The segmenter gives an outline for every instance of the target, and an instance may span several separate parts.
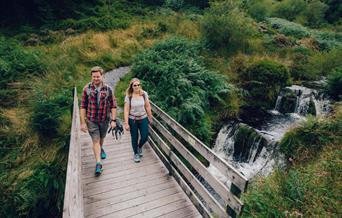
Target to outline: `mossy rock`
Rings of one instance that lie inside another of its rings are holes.
[[[296,105],[297,101],[297,95],[293,92],[286,92],[283,96],[281,100],[281,102],[278,110],[282,113],[293,113],[295,110]]]
[[[308,109],[307,114],[312,114],[310,115],[316,116],[317,112],[316,114],[316,109],[315,104],[312,97],[311,96]]]
[[[250,153],[255,149],[257,149],[257,152],[255,157],[253,161],[255,161],[255,159],[261,151],[263,147],[267,145],[267,141],[254,129],[246,125],[241,124],[236,133],[234,139],[235,140],[234,145],[234,151],[233,155],[236,160],[240,162],[248,162],[251,155]],[[253,146],[258,146],[257,148],[255,147],[253,149]],[[259,142],[259,144],[255,143]]]

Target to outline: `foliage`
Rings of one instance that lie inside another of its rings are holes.
[[[278,31],[278,32],[287,36],[292,36],[298,39],[306,38],[309,37],[314,39],[317,43],[320,50],[328,50],[342,45],[342,34],[340,33],[333,32],[329,31],[326,31],[312,30],[297,23],[291,22],[284,19],[278,18],[266,18],[267,22],[270,26]]]
[[[247,5],[245,6],[247,12],[250,16],[258,21],[262,21],[270,15],[272,6],[272,1],[268,0],[255,0],[251,1],[248,1]]]
[[[242,87],[248,92],[246,98],[246,104],[261,107],[270,108],[273,106],[278,94],[282,87],[286,86],[288,84],[290,77],[288,69],[283,65],[272,60],[263,60],[257,61],[250,66],[242,72],[241,77],[242,81]]]
[[[304,14],[306,21],[305,23],[309,26],[312,27],[320,27],[324,22],[324,17],[326,12],[328,8],[328,6],[319,0],[313,0],[309,2],[306,10],[304,13]]]
[[[78,20],[73,19],[69,19],[62,21],[59,25],[59,29],[65,29],[70,28],[75,29],[78,31],[82,32],[89,29],[102,31],[105,30],[112,29],[127,28],[129,25],[128,21],[121,18],[119,19],[108,16],[102,16],[100,17],[91,17]]]
[[[211,136],[211,126],[205,118],[205,114],[209,108],[216,107],[228,107],[228,102],[230,90],[230,85],[226,82],[226,78],[206,69],[203,65],[197,46],[183,39],[177,38],[172,38],[154,46],[138,56],[133,66],[132,70],[133,74],[144,81],[144,87],[149,93],[152,100],[173,117],[197,136],[207,143]]]
[[[184,5],[184,0],[165,0],[164,6],[167,7],[171,8],[173,10],[177,11],[181,9]]]
[[[301,127],[295,129],[286,135],[280,145],[286,156],[292,157],[292,164],[285,169],[278,169],[269,176],[265,178],[257,178],[243,197],[245,205],[244,211],[241,217],[267,217],[271,216],[278,217],[338,217],[342,211],[342,207],[339,204],[339,197],[342,193],[341,178],[338,172],[342,171],[342,165],[341,161],[342,155],[341,148],[342,136],[342,112],[341,104],[335,108],[336,113],[327,120],[310,120]]]
[[[304,67],[304,73],[308,79],[319,79],[320,76],[327,76],[334,68],[341,67],[342,65],[342,49],[338,48],[325,52],[315,53],[311,56],[309,56],[308,60]]]
[[[342,67],[338,67],[340,68],[335,68],[328,76],[327,87],[326,87],[328,94],[337,100],[341,100],[342,96]]]
[[[17,184],[15,189],[11,194],[6,191],[2,192],[7,199],[3,203],[2,207],[0,211],[0,215],[4,217],[57,217],[62,212],[63,208],[64,183],[65,179],[65,166],[61,165],[58,161],[52,161],[54,162],[37,165],[33,170],[32,174],[23,180],[19,180],[19,184]]]
[[[63,113],[66,109],[70,109],[71,107],[72,98],[70,94],[68,96],[68,90],[60,90],[63,91],[59,94],[45,98],[40,98],[35,101],[32,109],[33,113],[31,118],[31,122],[33,130],[37,131],[42,137],[57,137],[58,129],[60,125],[60,118]]]
[[[273,12],[273,16],[286,19],[290,21],[293,21],[298,15],[302,13],[306,10],[307,4],[304,0],[286,0],[279,2],[275,7]]]
[[[276,18],[268,18],[267,21],[269,25],[273,28],[277,30],[281,33],[287,36],[292,36],[298,38],[308,37],[310,34],[309,29],[299,24],[285,20],[286,19]]]
[[[224,49],[228,51],[233,51],[240,50],[245,51],[248,49],[250,40],[255,33],[255,26],[251,19],[246,16],[245,13],[240,10],[234,1],[230,0],[229,1],[219,2],[213,2],[210,8],[206,12],[203,18],[201,30],[202,31],[202,35],[207,46],[213,49]]]
[[[287,133],[286,134],[280,144],[281,151],[288,157],[292,157],[298,160],[309,160],[315,157],[315,154],[318,152],[326,145],[337,143],[341,143],[342,122],[342,118],[341,107],[339,107],[336,116],[329,119],[329,122],[315,119],[312,119],[304,123],[303,126],[297,128]]]
[[[340,0],[323,0],[324,3],[328,5],[329,8],[328,9],[325,14],[325,18],[328,22],[333,23],[337,23],[341,21],[342,8],[342,4],[341,4]]]
[[[17,41],[13,40],[0,36],[0,64],[1,84],[1,88],[4,88],[4,83],[11,82],[26,78],[31,75],[39,75],[43,73],[45,68],[44,63],[40,59],[44,54],[38,50],[32,50],[24,49]]]

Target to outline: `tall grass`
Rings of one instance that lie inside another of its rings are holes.
[[[259,178],[252,186],[247,194],[243,197],[246,205],[243,217],[268,217],[272,216],[279,217],[338,217],[342,210],[340,203],[340,197],[342,193],[342,180],[339,172],[342,170],[342,154],[341,150],[342,142],[342,105],[338,103],[335,107],[335,113],[329,119],[325,120],[314,119],[309,121],[302,126],[287,133],[280,146],[285,155],[292,158],[289,166],[285,169],[278,169],[270,176],[266,178]]]

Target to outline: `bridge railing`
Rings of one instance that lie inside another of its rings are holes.
[[[186,193],[200,212],[206,217],[210,217],[214,216],[223,217],[235,216],[241,214],[243,207],[243,203],[239,198],[240,193],[246,190],[248,182],[247,178],[245,177],[232,166],[223,159],[218,156],[209,148],[171,117],[152,102],[151,103],[154,118],[150,131],[149,141],[152,147]],[[190,150],[191,148],[197,151],[209,164],[214,166],[228,179],[232,182],[230,189],[224,184],[211,174],[205,164],[196,157],[199,155],[195,155]],[[213,189],[220,198],[215,197],[212,191],[209,191],[200,180],[199,176]]]
[[[64,199],[63,214],[63,218],[83,218],[84,214],[83,193],[81,175],[81,155],[80,132],[80,112],[78,104],[77,90],[74,88],[73,112],[72,121],[70,141],[67,169],[65,189]]]

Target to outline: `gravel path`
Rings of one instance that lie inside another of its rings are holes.
[[[111,87],[112,87],[114,91],[115,93],[115,88],[116,84],[120,81],[120,77],[121,78],[124,76],[130,71],[130,67],[119,67],[121,68],[114,69],[105,73],[104,76],[103,81]],[[122,108],[118,107],[118,108],[117,112],[120,113],[122,112]]]

